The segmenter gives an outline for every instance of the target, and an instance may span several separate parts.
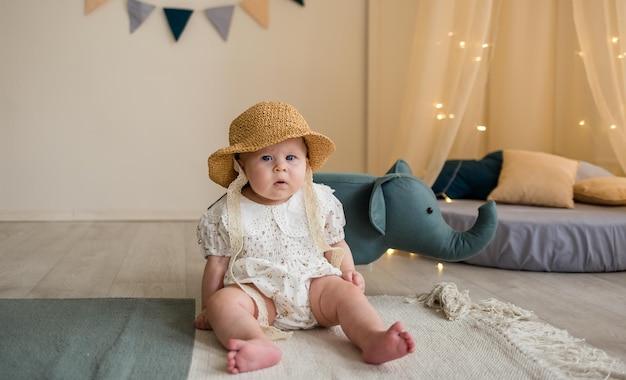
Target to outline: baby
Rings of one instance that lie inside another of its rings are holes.
[[[344,239],[345,220],[342,206],[329,187],[312,182],[312,172],[318,170],[335,150],[335,144],[324,135],[312,131],[300,113],[291,105],[280,102],[261,102],[248,109],[232,122],[229,132],[230,145],[215,152],[208,158],[209,176],[214,182],[228,189],[226,194],[209,208],[200,219],[198,237],[206,259],[202,282],[202,310],[195,320],[196,328],[213,330],[221,344],[228,350],[227,359],[229,373],[242,373],[276,365],[283,355],[272,340],[288,337],[291,330],[340,325],[349,340],[361,350],[363,360],[368,363],[379,364],[402,357],[414,351],[415,342],[399,321],[387,328],[364,294],[365,284],[362,275],[356,271],[351,252]]]

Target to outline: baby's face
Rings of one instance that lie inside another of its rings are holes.
[[[242,190],[244,196],[258,203],[269,205],[279,204],[286,201],[301,188],[304,182],[308,163],[306,146],[302,138],[292,138],[267,147],[255,152],[240,154],[239,163],[247,177],[250,185]]]

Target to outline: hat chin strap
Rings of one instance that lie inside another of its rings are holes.
[[[326,241],[324,237],[324,222],[319,213],[320,209],[318,198],[313,185],[313,177],[311,168],[308,164],[307,166],[304,184],[304,194],[305,210],[309,225],[309,229],[317,249],[323,252],[332,251],[330,262],[332,266],[339,268],[343,259],[344,253],[342,249],[338,247],[331,247]]]
[[[227,190],[227,204],[229,223],[229,234],[232,257],[235,257],[240,252],[243,247],[243,239],[241,215],[241,190],[248,182],[247,177],[235,158],[233,161],[233,168],[238,174],[237,178],[230,184]],[[231,260],[231,266],[233,261]]]

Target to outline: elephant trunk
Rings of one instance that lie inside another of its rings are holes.
[[[461,232],[457,231],[452,232],[449,249],[449,255],[447,260],[452,261],[460,261],[465,260],[481,252],[492,240],[496,231],[498,223],[496,205],[492,200],[480,206],[478,210],[478,216],[475,223],[469,230]]]
[[[406,233],[406,230],[398,228],[388,228],[385,238],[390,247],[445,261],[463,261],[481,252],[492,240],[496,231],[498,222],[495,202],[489,201],[478,208],[478,216],[473,226],[466,231],[456,231],[445,222],[436,203],[432,207],[431,217],[420,223],[418,235]]]

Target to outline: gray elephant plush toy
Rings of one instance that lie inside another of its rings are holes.
[[[425,182],[413,175],[411,169],[405,161],[399,159],[383,177],[356,173],[337,173],[319,172],[314,174],[314,182],[321,183],[335,189],[335,195],[342,202],[346,219],[346,241],[353,253],[355,264],[367,264],[376,260],[390,248],[410,252],[445,261],[460,261],[468,259],[483,250],[493,239],[497,226],[497,212],[495,203],[491,200],[479,207],[476,221],[473,227],[467,231],[455,231],[443,219],[434,192]]]

